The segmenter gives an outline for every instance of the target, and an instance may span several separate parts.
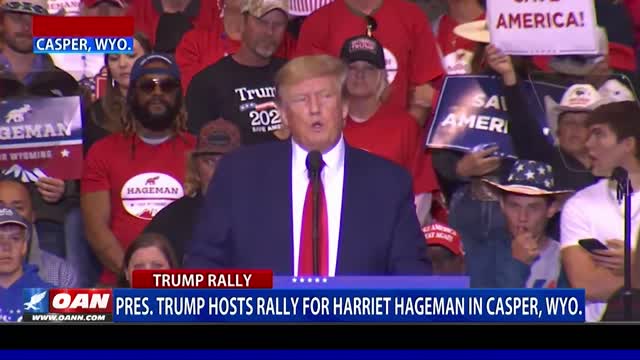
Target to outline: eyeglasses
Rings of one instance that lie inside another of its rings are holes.
[[[162,80],[153,78],[155,79],[150,79],[144,80],[137,84],[137,88],[144,92],[149,94],[153,92],[158,86],[162,92],[167,93],[171,93],[175,91],[179,88],[179,83],[172,79],[164,79]]]
[[[371,37],[373,36],[373,32],[377,30],[378,24],[377,26],[377,21],[371,16],[368,15],[364,17],[367,23],[367,36]]]

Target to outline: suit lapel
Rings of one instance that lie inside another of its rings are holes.
[[[353,241],[358,234],[357,227],[353,225],[357,223],[357,216],[363,212],[358,208],[359,204],[366,204],[357,199],[358,190],[356,191],[360,169],[358,163],[354,161],[353,150],[349,145],[345,143],[344,178],[341,213],[339,242],[338,247],[338,254],[336,268],[336,275],[349,274],[354,272],[350,266],[354,260],[358,258],[358,252],[362,250],[357,241]]]
[[[265,171],[268,179],[265,183],[266,187],[261,191],[267,191],[273,194],[267,198],[275,200],[266,210],[269,211],[268,217],[274,219],[272,224],[274,232],[269,240],[272,244],[272,255],[274,260],[273,267],[274,273],[282,275],[293,275],[293,246],[292,201],[291,193],[292,185],[291,179],[292,149],[290,141],[283,142],[276,154],[278,160],[271,164],[275,164]]]

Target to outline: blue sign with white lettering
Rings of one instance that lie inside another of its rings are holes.
[[[499,147],[497,155],[503,157],[517,158],[514,150],[509,132],[510,123],[509,115],[500,77],[479,75],[463,75],[461,76],[449,76],[445,79],[427,140],[426,145],[431,148],[436,148],[456,150],[464,152],[474,152],[495,145]],[[542,131],[548,128],[547,118],[544,106],[544,97],[548,96],[558,103],[566,88],[561,86],[542,82],[523,81],[521,84],[523,93],[528,103],[527,110],[538,122]],[[553,141],[549,135],[549,142]]]
[[[263,289],[232,290],[192,289],[114,289],[113,322],[202,322],[225,323],[229,322],[252,323],[289,323],[314,322],[331,323],[353,322],[388,323],[463,322],[585,322],[585,292],[581,289],[458,289],[334,290],[306,289],[289,290]]]

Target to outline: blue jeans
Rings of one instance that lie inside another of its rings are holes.
[[[98,260],[90,246],[86,238],[80,208],[74,208],[70,210],[65,219],[65,229],[66,257],[67,261],[76,269],[79,275],[79,281],[82,287],[93,287],[97,282],[101,270],[101,266]]]
[[[495,201],[485,201],[473,200],[469,186],[465,186],[458,189],[451,198],[449,220],[450,226],[458,232],[461,238],[465,252],[465,264],[467,272],[470,277],[470,286],[475,288],[494,287],[496,282],[496,272],[497,253],[499,242],[509,238],[506,222],[499,203]]]
[[[36,232],[37,230],[39,244],[41,249],[62,258],[65,258],[65,230],[63,225],[56,222],[44,220],[39,220],[35,222]]]

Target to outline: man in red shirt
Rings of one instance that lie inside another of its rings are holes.
[[[115,284],[115,273],[121,269],[124,251],[161,209],[184,195],[183,187],[187,155],[195,146],[195,138],[186,132],[186,115],[183,109],[179,70],[175,62],[170,56],[156,53],[143,56],[136,61],[131,71],[129,91],[127,95],[128,110],[123,119],[125,124],[123,132],[113,134],[95,143],[88,152],[81,184],[81,204],[88,240],[105,269],[99,283],[109,285]]]
[[[222,21],[218,21],[212,27],[204,28],[197,28],[186,33],[180,42],[176,50],[176,57],[182,76],[183,93],[186,93],[193,77],[208,66],[213,64],[228,55],[234,54],[240,49],[244,18],[242,11],[245,0],[221,0],[224,4]],[[288,59],[292,56],[295,49],[295,41],[290,34],[286,34],[275,56],[281,58]],[[269,1],[263,0],[264,4]]]
[[[407,0],[338,0],[319,9],[305,20],[298,40],[297,55],[324,54],[339,56],[341,47],[347,39],[355,36],[368,34],[376,37],[384,47],[386,66],[391,91],[389,101],[394,104],[408,110],[422,125],[425,121],[432,103],[435,82],[442,76],[443,72],[435,40],[426,15],[417,5]]]
[[[366,36],[357,36],[346,41],[341,52],[341,58],[348,63],[348,71],[346,86],[349,102],[349,112],[343,132],[348,144],[387,159],[405,168],[412,176],[418,218],[423,226],[430,221],[430,211],[433,193],[439,189],[429,153],[425,152],[420,129],[417,123],[405,109],[390,102],[381,102],[381,97],[388,86],[382,45],[376,39]]]

